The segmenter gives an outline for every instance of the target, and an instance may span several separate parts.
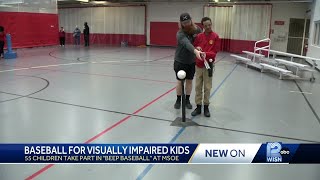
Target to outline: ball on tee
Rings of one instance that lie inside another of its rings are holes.
[[[213,60],[211,59],[209,59],[209,62],[213,62]]]
[[[186,72],[182,70],[181,70],[179,71],[178,71],[177,75],[179,79],[182,79],[180,80],[185,79],[186,75]]]

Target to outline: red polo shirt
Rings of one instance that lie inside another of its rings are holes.
[[[4,36],[6,36],[4,32],[0,32],[0,41],[5,41],[6,37]]]
[[[65,37],[65,31],[61,31],[60,29],[59,34],[59,36],[60,38]]]
[[[220,48],[220,39],[218,35],[214,32],[209,32],[211,33],[207,34],[205,32],[201,32],[203,33],[198,34],[196,38],[194,43],[194,47],[201,47],[202,51],[206,53],[206,60],[212,59],[214,63],[216,55]],[[204,63],[202,60],[196,59],[196,64],[199,68],[203,68],[204,67]]]

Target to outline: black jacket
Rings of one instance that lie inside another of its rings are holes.
[[[86,25],[83,32],[84,35],[89,35],[90,34],[90,30],[88,25]]]

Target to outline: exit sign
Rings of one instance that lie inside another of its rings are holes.
[[[283,21],[275,21],[275,25],[284,25],[286,23]]]

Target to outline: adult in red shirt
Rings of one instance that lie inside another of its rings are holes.
[[[4,50],[5,38],[5,34],[4,29],[1,25],[0,28],[0,58],[3,58],[4,56]]]
[[[200,59],[196,59],[196,84],[195,88],[196,92],[195,101],[198,107],[190,115],[195,116],[201,114],[202,103],[204,106],[204,114],[206,117],[210,117],[209,104],[210,93],[212,86],[212,80],[213,64],[215,60],[217,53],[219,49],[220,39],[216,33],[212,31],[212,22],[210,18],[204,17],[201,21],[204,28],[204,32],[200,33],[195,39],[194,46],[199,50],[205,52],[206,56],[206,60],[212,59],[213,61],[211,63],[209,62],[211,69],[209,70],[205,69],[204,61]]]

